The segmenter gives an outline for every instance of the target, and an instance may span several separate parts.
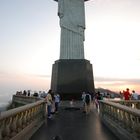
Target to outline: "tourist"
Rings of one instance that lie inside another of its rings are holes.
[[[46,99],[47,105],[47,111],[48,115],[47,113],[49,119],[50,118],[53,116],[51,116],[52,104],[53,102],[51,93],[53,92],[50,90],[49,90],[45,99]]]
[[[58,111],[60,100],[60,95],[57,93],[55,93],[54,96],[55,108],[55,113],[58,113]]]
[[[95,96],[95,104],[97,111],[99,108],[99,100],[103,100],[103,98],[100,92],[101,91],[98,91]]]
[[[82,92],[82,98],[81,96],[83,103],[85,98],[86,93],[84,92]]]
[[[138,100],[138,95],[135,91],[134,89],[132,92],[132,94],[131,99],[134,100]]]
[[[123,92],[124,100],[130,100],[131,95],[129,91],[129,88],[127,88],[126,91]]]
[[[120,97],[120,99],[123,99],[123,92],[120,91],[119,93]]]
[[[39,97],[39,95],[35,90],[33,96],[35,97]]]
[[[51,110],[51,114],[54,114],[55,112],[55,100],[54,93],[53,92],[49,93],[51,94],[52,100]]]
[[[24,97],[25,96],[27,95],[27,91],[25,89],[23,92]]]
[[[81,96],[83,103],[83,112],[85,112],[85,97],[86,93],[84,92],[82,92],[82,98]]]
[[[99,99],[99,90],[95,95],[95,99],[94,100],[97,111],[99,107],[98,97]]]
[[[20,95],[20,92],[18,91],[16,91],[16,95]]]
[[[30,90],[28,90],[28,96],[30,96]]]
[[[90,110],[91,102],[91,96],[88,92],[87,94],[86,92],[84,100],[85,106],[85,110],[86,114],[89,114],[91,109]]]

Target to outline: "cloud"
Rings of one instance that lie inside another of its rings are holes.
[[[51,78],[51,76],[49,75],[45,75],[41,74],[43,75],[39,74],[26,74],[29,76],[40,78]]]
[[[133,78],[129,79],[123,78],[125,79],[117,78],[113,78],[99,77],[95,77],[95,85],[96,87],[100,87],[113,90],[114,91],[125,90],[127,88],[134,89],[138,92],[140,92],[140,87],[139,89],[140,85],[140,79]]]
[[[7,73],[1,70],[0,71],[0,77],[5,76]]]
[[[3,78],[7,78],[5,77],[12,78],[25,77],[29,77],[42,78],[51,78],[51,76],[50,75],[36,74],[31,74],[23,73],[19,73],[15,72],[17,73],[13,72],[9,72],[0,70],[0,77]]]
[[[95,81],[98,82],[111,82],[115,83],[113,82],[120,83],[125,83],[126,82],[130,84],[135,84],[133,83],[137,84],[140,84],[140,79],[136,79],[135,77],[135,79],[131,78],[132,79],[122,78],[124,79],[118,78],[114,78],[100,77],[95,77]]]

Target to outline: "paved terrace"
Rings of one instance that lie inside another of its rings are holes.
[[[119,140],[113,134],[100,120],[98,111],[96,110],[94,106],[92,106],[92,110],[90,114],[86,115],[82,110],[82,105],[79,103],[75,105],[71,105],[68,103],[62,103],[58,114],[54,114],[51,120],[46,118],[46,121],[31,138],[30,140],[53,140],[54,137],[57,136],[61,137],[61,140]],[[75,109],[72,107],[76,107]],[[73,108],[68,108],[71,107]]]

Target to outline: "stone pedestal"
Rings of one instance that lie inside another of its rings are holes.
[[[52,74],[51,83],[51,88],[53,92],[55,92],[59,93],[62,99],[65,100],[77,99],[81,99],[81,95],[83,91],[94,93],[94,83],[93,76],[92,65],[88,60],[82,59],[62,59],[55,61],[55,64],[53,64]]]

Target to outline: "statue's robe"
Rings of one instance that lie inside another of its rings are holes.
[[[84,0],[58,0],[58,15],[60,19],[61,35],[60,52],[60,59],[84,59],[84,39],[85,21],[85,13]]]

